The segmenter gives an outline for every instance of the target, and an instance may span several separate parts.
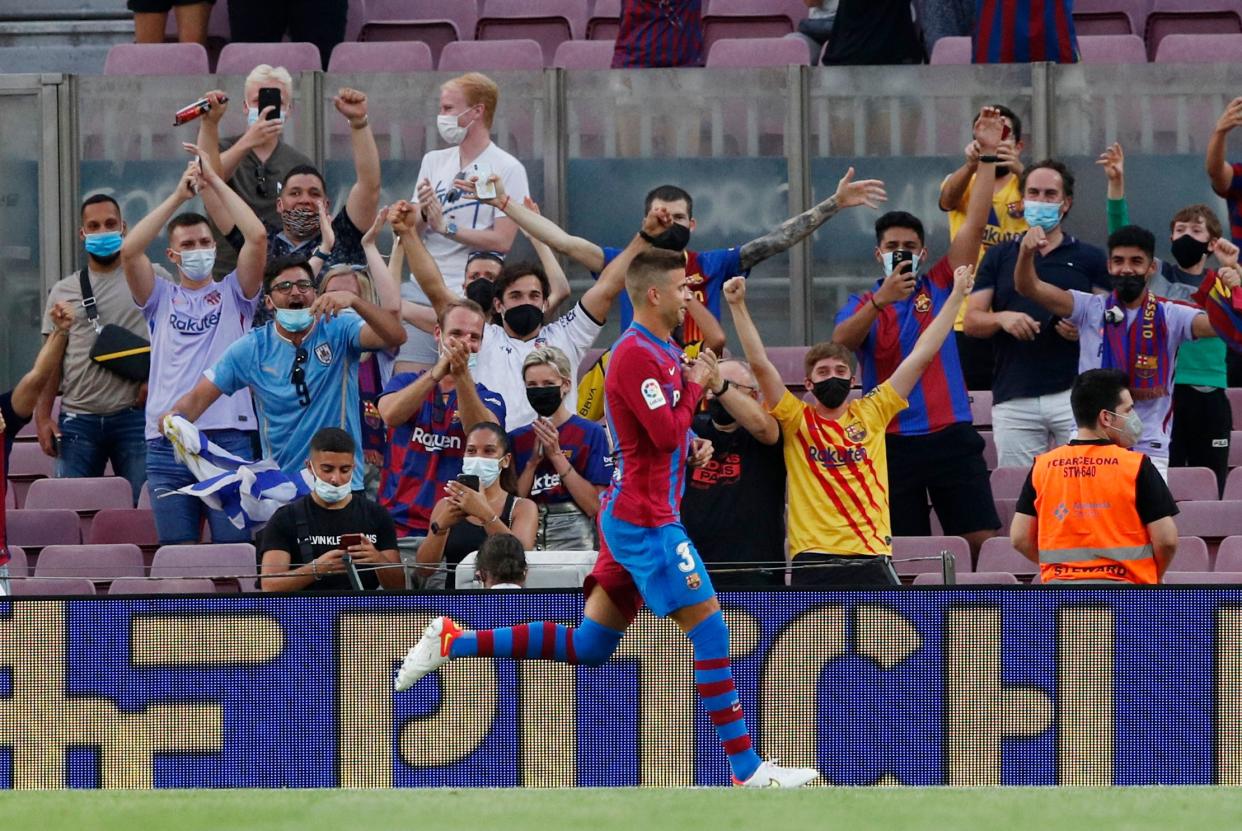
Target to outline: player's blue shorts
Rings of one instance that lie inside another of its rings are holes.
[[[613,559],[627,570],[646,603],[657,616],[664,617],[677,610],[715,597],[714,588],[699,554],[683,526],[675,523],[654,527],[639,526],[614,518],[608,506],[599,514],[599,522],[604,546]]]

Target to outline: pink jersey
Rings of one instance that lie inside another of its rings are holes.
[[[605,411],[616,449],[612,484],[604,497],[613,517],[642,527],[656,527],[678,521],[689,442],[688,431],[704,388],[683,379],[680,358],[680,348],[655,336],[650,330],[635,322],[624,332],[614,346],[605,381]]]

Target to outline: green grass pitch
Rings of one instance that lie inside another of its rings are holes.
[[[1153,788],[1104,789],[1068,788],[816,788],[793,791],[744,791],[737,789],[406,790],[365,791],[311,790],[260,791],[254,790],[13,792],[0,794],[0,819],[8,829],[103,831],[274,829],[297,831],[372,829],[442,829],[446,831],[553,831],[558,828],[591,831],[697,831],[827,829],[847,831],[933,831],[1168,831],[1242,828],[1242,788]]]

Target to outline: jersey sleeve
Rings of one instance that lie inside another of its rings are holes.
[[[602,324],[594,320],[580,302],[568,312],[552,323],[555,335],[547,339],[562,350],[570,360],[571,366],[576,366],[581,359],[583,352],[591,347],[602,330]]]
[[[230,395],[249,384],[249,370],[258,368],[258,360],[254,352],[255,337],[251,335],[247,335],[232,344],[218,360],[215,364],[204,372],[204,376],[226,395]]]
[[[1034,517],[1037,516],[1035,504],[1036,498],[1036,492],[1033,483],[1033,466],[1028,472],[1015,506],[1015,512]]]
[[[848,297],[845,303],[834,319],[834,325],[839,325],[853,317],[863,305],[870,302],[873,295],[873,291],[868,291],[861,294],[853,294]],[[870,350],[873,339],[873,333],[875,328],[873,323],[863,341],[855,352]]]
[[[1092,299],[1095,295],[1071,289],[1069,290],[1073,303],[1073,308],[1069,320],[1074,326],[1081,328],[1087,325],[1091,307]]]
[[[240,310],[244,313],[252,316],[256,313],[264,295],[261,286],[252,298],[246,298],[235,269],[224,278],[225,289],[231,292]]]
[[[780,425],[783,431],[792,431],[797,429],[802,420],[804,411],[807,405],[786,389],[776,405],[770,409],[770,412]]]
[[[608,485],[611,479],[611,473],[607,463],[609,456],[609,446],[603,429],[597,425],[592,424],[586,431],[586,441],[583,445],[587,451],[578,470],[584,478],[593,485],[602,486]]]
[[[601,272],[621,253],[623,249],[614,247],[602,246],[601,249],[603,253],[603,265],[599,272],[591,272],[592,279],[598,279]],[[623,291],[620,297],[624,298],[628,296]]]
[[[399,373],[392,376],[381,392],[380,397],[400,391],[416,381],[421,376],[422,372],[407,372],[405,373]]]
[[[172,284],[155,276],[153,280],[152,289],[145,303],[141,304],[134,303],[142,312],[145,319],[149,322],[157,315],[160,304],[167,292],[171,290]]]
[[[716,249],[697,253],[700,272],[707,284],[722,283],[734,276],[749,276],[749,270],[743,271],[740,258],[740,248],[734,247],[725,249]]]
[[[1136,508],[1140,518],[1144,524],[1149,524],[1163,518],[1173,516],[1179,512],[1168,486],[1149,457],[1143,456],[1136,480]]]
[[[944,256],[934,264],[927,274],[929,280],[938,287],[943,288],[951,288],[953,285],[954,271],[947,256]]]
[[[356,357],[360,356],[365,350],[361,342],[361,332],[365,322],[359,315],[351,310],[347,310],[340,313],[332,322],[334,327],[331,331],[332,338],[338,342],[339,346]]]
[[[273,516],[262,532],[259,552],[260,556],[271,550],[278,550],[287,552],[296,563],[298,559],[298,548],[293,517],[293,504],[281,507]]]
[[[1170,352],[1173,353],[1181,343],[1195,339],[1192,330],[1194,318],[1205,312],[1197,307],[1171,302],[1166,302],[1163,304],[1169,331]]]
[[[389,512],[377,504],[367,501],[369,517],[368,523],[376,536],[375,547],[381,551],[398,549],[397,537],[394,522]]]
[[[673,452],[683,445],[686,439],[695,409],[702,395],[702,386],[684,381],[681,397],[674,404],[664,383],[667,375],[660,363],[644,349],[632,349],[625,355],[625,359],[612,362],[610,372],[617,379],[614,389],[621,398],[624,405],[640,419],[653,445],[662,452]]]
[[[528,424],[513,430],[509,435],[511,445],[514,458],[513,465],[514,471],[520,475],[529,463],[534,447],[534,443],[531,438],[533,427]]]
[[[500,172],[501,179],[505,192],[511,199],[521,203],[530,193],[527,172],[520,161],[513,159],[504,171]],[[494,217],[499,218],[504,215],[497,211]]]
[[[498,423],[502,426],[506,423],[507,413],[507,408],[503,396],[499,393],[491,390],[482,384],[476,383],[476,388],[482,404],[497,417]]]
[[[1242,198],[1242,163],[1235,163],[1231,164],[1233,174],[1228,192],[1225,194],[1225,198],[1231,200],[1237,200]]]
[[[909,406],[908,401],[900,396],[895,390],[890,382],[885,381],[862,397],[859,402],[859,406],[864,415],[864,424],[870,429],[881,431],[886,429],[888,425],[897,414]]]

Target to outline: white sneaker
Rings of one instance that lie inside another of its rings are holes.
[[[420,679],[439,668],[450,660],[451,643],[463,630],[448,617],[440,616],[429,623],[418,643],[408,651],[397,673],[393,689],[399,692],[409,689]]]
[[[804,786],[820,776],[819,772],[815,768],[795,767],[783,767],[777,764],[775,760],[765,760],[751,777],[744,781],[733,778],[733,785],[740,787],[755,788],[770,787],[791,788]]]

